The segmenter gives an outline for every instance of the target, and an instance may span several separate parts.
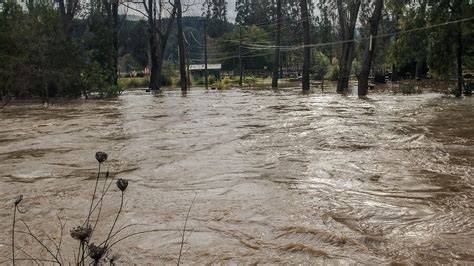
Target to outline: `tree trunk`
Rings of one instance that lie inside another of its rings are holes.
[[[58,0],[59,11],[60,13],[64,32],[68,38],[72,37],[73,31],[73,20],[78,8],[79,2],[79,0],[65,0]]]
[[[346,23],[347,25],[346,13],[343,5],[343,1],[342,0],[338,0],[336,1],[338,13],[338,19],[340,30],[341,36],[341,40],[344,41],[347,39],[346,34]],[[337,91],[338,93],[342,93],[344,88],[343,81],[345,61],[347,57],[346,58],[347,48],[347,43],[343,42],[342,45],[341,56],[339,62],[339,74],[338,78]]]
[[[463,49],[462,32],[462,28],[461,23],[458,24],[457,41],[457,51],[456,55],[457,59],[457,68],[458,92],[456,95],[462,96],[464,84],[462,67],[463,63]]]
[[[168,24],[166,30],[163,30],[161,23],[161,15],[157,20],[156,15],[157,8],[156,5],[156,0],[148,0],[148,4],[143,0],[143,5],[146,7],[148,23],[148,29],[150,37],[149,39],[150,59],[150,81],[149,86],[150,90],[160,90],[161,86],[161,72],[164,59],[163,57],[166,47],[167,41],[171,31],[173,25],[177,9],[175,5],[173,8],[171,14],[168,20]],[[159,9],[161,10],[162,6],[160,1]]]
[[[178,39],[179,61],[179,62],[181,90],[183,91],[187,91],[187,82],[185,64],[185,57],[184,40],[183,30],[182,23],[182,13],[181,0],[175,0],[175,5],[177,8],[177,17]]]
[[[343,93],[348,87],[352,65],[353,57],[353,42],[356,24],[361,3],[361,0],[357,0],[350,5],[350,12],[349,25],[347,22],[346,13],[344,9],[342,0],[338,0],[337,5],[339,17],[339,23],[341,30],[341,36],[342,41],[346,41],[342,45],[342,51],[341,58],[339,62],[339,73],[337,89],[337,93]]]
[[[417,80],[421,80],[423,73],[423,67],[425,60],[425,59],[420,57],[416,59],[415,75],[415,79]]]
[[[421,80],[423,73],[423,66],[426,61],[426,51],[424,50],[418,50],[417,53],[416,60],[415,75],[415,79],[417,80]],[[421,28],[426,26],[426,14],[427,4],[428,0],[419,0],[420,7],[419,8],[420,11],[418,20],[417,21],[417,27]],[[423,32],[418,33],[425,38],[427,38],[427,35]]]
[[[358,96],[363,97],[367,95],[368,87],[368,80],[372,63],[375,47],[376,41],[373,37],[377,35],[379,23],[381,19],[382,10],[384,5],[383,0],[376,0],[374,10],[369,22],[370,26],[370,32],[368,44],[365,50],[365,53],[361,71],[359,75],[358,88]]]
[[[204,50],[205,68],[205,75],[204,79],[205,83],[205,89],[208,90],[208,78],[209,74],[208,69],[208,63],[207,44],[207,26],[209,15],[209,9],[208,7],[208,12],[204,21]]]
[[[301,11],[301,15],[303,31],[304,46],[303,53],[303,59],[302,88],[303,92],[308,92],[310,89],[309,68],[310,66],[310,23],[309,19],[310,19],[308,8],[308,4],[307,0],[300,0]]]
[[[394,82],[398,81],[399,77],[398,72],[398,70],[395,64],[392,65],[392,70],[391,81]]]
[[[118,0],[104,0],[103,7],[105,8],[107,19],[107,25],[108,45],[109,43],[107,58],[107,66],[109,77],[109,83],[112,85],[117,85],[117,68],[118,46]]]
[[[280,48],[279,48],[281,40],[282,15],[281,8],[281,0],[277,0],[277,28],[275,44],[276,47],[275,51],[273,69],[272,84],[272,88],[276,89],[277,87],[278,89],[278,84],[279,72],[278,74],[280,63]]]
[[[118,50],[119,46],[118,33],[119,29],[118,12],[118,4],[119,6],[118,0],[113,0],[112,5],[112,26],[111,24],[112,30],[112,54],[111,63],[112,61],[111,70],[111,84],[115,86],[117,86],[118,76]]]
[[[359,10],[360,10],[361,0],[357,0],[359,1],[355,1],[351,7],[350,16],[349,32],[348,36],[350,41],[347,45],[348,54],[346,54],[347,57],[345,61],[344,71],[345,71],[343,78],[343,93],[346,89],[347,90],[349,82],[352,66],[353,58],[354,60],[353,41],[355,33],[355,28],[357,21]]]
[[[158,51],[157,43],[156,38],[156,32],[152,32],[151,34],[150,32],[150,55],[151,59],[150,72],[150,81],[149,86],[150,90],[159,90],[161,85],[159,80],[160,74],[160,69],[158,61],[159,56],[157,55]]]
[[[243,84],[243,72],[242,55],[242,27],[243,26],[239,25],[239,60],[239,86],[242,86]]]

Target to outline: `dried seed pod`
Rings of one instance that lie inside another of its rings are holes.
[[[22,200],[23,198],[23,195],[18,195],[20,196],[17,196],[14,203],[16,207]]]
[[[120,179],[122,178],[118,179],[116,183],[118,188],[122,191],[125,191],[128,185],[128,181],[124,179]]]
[[[100,152],[96,152],[95,157],[98,162],[101,163],[107,160],[108,156],[107,153],[99,151]]]
[[[106,247],[97,246],[93,243],[92,243],[88,245],[89,252],[89,256],[96,262],[99,262],[105,255],[107,250]]]
[[[92,229],[90,225],[85,225],[87,226],[77,226],[71,229],[70,231],[71,237],[82,242],[88,242],[92,233]]]

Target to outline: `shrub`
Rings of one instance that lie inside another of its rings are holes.
[[[403,94],[417,94],[422,92],[420,88],[416,84],[412,83],[403,83],[399,85],[399,91]]]
[[[134,88],[145,88],[149,87],[149,77],[128,77],[124,78],[119,78],[118,81],[119,86],[120,86],[127,89]]]
[[[316,52],[312,54],[312,69],[311,69],[315,74],[315,78],[318,80],[322,80],[325,76],[329,69],[330,65],[330,61],[328,57],[323,53],[319,51],[316,51]]]
[[[219,90],[225,89],[228,85],[230,83],[230,79],[226,78],[218,80],[214,84],[213,82],[213,86],[214,86]]]
[[[333,81],[337,80],[339,75],[339,68],[338,64],[331,64],[329,67],[329,69],[325,76],[325,79]]]
[[[469,82],[465,84],[464,89],[464,95],[469,96],[471,96],[474,89],[474,82]]]

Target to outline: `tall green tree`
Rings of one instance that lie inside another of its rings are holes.
[[[46,102],[48,97],[58,96],[65,97],[80,97],[83,88],[87,60],[73,40],[65,33],[60,15],[51,5],[41,4],[30,6],[27,13],[23,12],[20,6],[13,1],[6,1],[0,14],[0,87],[3,94],[8,94],[18,97],[24,97],[41,96]]]
[[[473,47],[473,43],[465,40],[472,40],[472,21],[460,22],[451,24],[441,27],[437,27],[430,31],[429,35],[428,54],[428,65],[430,73],[437,77],[447,78],[452,74],[456,74],[457,84],[457,89],[455,93],[457,96],[461,95],[464,84],[463,75],[463,70],[466,61],[471,57],[466,51],[472,51]],[[429,16],[428,20],[430,24],[441,24],[450,21],[457,21],[474,16],[474,5],[467,0],[445,0],[437,1],[429,0]]]

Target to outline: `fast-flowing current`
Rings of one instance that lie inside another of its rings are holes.
[[[70,228],[83,223],[87,215],[98,169],[94,155],[96,151],[108,152],[109,158],[102,166],[102,174],[108,169],[111,177],[130,180],[124,195],[124,205],[115,229],[125,228],[113,238],[117,240],[129,236],[113,246],[108,256],[118,255],[118,263],[175,264],[183,241],[181,264],[233,263],[304,264],[474,263],[474,183],[473,179],[474,139],[474,98],[455,99],[428,92],[409,96],[385,92],[373,94],[366,100],[329,93],[302,94],[298,88],[276,91],[232,89],[221,91],[195,89],[184,95],[175,90],[154,95],[131,91],[113,100],[82,100],[56,103],[48,106],[21,102],[9,103],[0,114],[0,237],[0,262],[11,264],[11,240],[14,199],[19,194],[25,196],[19,206],[24,213],[17,213],[16,241],[18,264],[34,264],[33,258],[50,259],[49,254],[27,233],[23,220],[41,242],[55,251],[55,245],[62,241],[61,252],[64,259],[73,263],[78,245],[70,235]],[[113,184],[104,199],[102,214],[91,242],[100,243],[107,235],[120,205],[120,192]],[[104,173],[99,180],[99,192],[105,177]],[[65,223],[62,233],[58,217]],[[182,234],[187,219],[184,239]]]

